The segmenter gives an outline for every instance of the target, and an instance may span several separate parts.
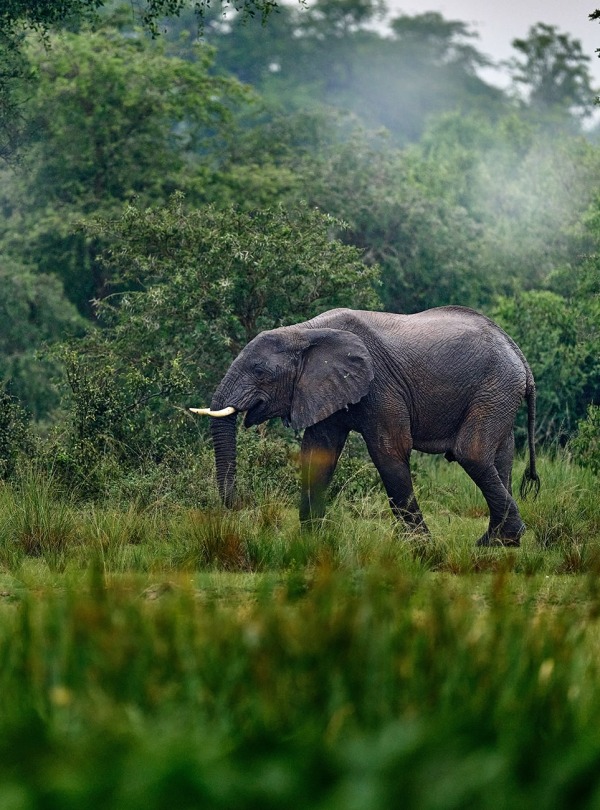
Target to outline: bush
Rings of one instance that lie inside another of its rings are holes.
[[[585,297],[568,299],[555,293],[543,290],[518,293],[515,297],[501,299],[493,315],[517,343],[525,355],[534,374],[537,390],[537,436],[539,440],[564,442],[575,429],[578,419],[583,418],[588,404],[600,390],[600,373],[597,360],[600,347],[597,325],[599,312],[597,299]],[[521,413],[519,435],[524,436],[524,408]]]
[[[239,427],[237,441],[238,481],[239,493],[244,501],[254,501],[258,498],[275,494],[286,499],[297,501],[299,490],[299,444],[293,434],[274,424],[261,426],[249,430]],[[214,459],[210,459],[214,468]]]
[[[589,405],[586,418],[579,421],[577,433],[571,441],[569,445],[575,461],[583,466],[590,468],[594,473],[600,473],[600,406],[593,405]]]
[[[69,422],[69,429],[59,456],[61,463],[87,475],[109,457],[126,469],[138,466],[147,458],[160,463],[168,453],[176,452],[189,443],[190,435],[194,440],[197,435],[196,427],[190,415],[169,406],[169,399],[182,399],[189,386],[189,379],[172,366],[165,371],[148,369],[148,361],[141,357],[138,363],[125,363],[109,345],[103,352],[95,352],[91,343],[86,345],[90,353],[63,346],[61,353],[68,388],[66,403]]]
[[[177,194],[165,208],[142,210],[130,205],[120,220],[88,222],[87,229],[92,236],[109,236],[113,249],[103,258],[114,291],[97,305],[101,326],[58,352],[66,375],[65,402],[67,429],[54,451],[63,478],[81,484],[85,494],[96,496],[111,485],[103,471],[117,464],[126,474],[146,470],[149,464],[177,464],[177,457],[189,458],[205,435],[209,425],[191,417],[184,406],[208,402],[217,383],[236,353],[259,331],[307,318],[336,305],[373,306],[377,301],[373,286],[377,278],[377,269],[363,264],[358,250],[343,245],[331,237],[331,229],[341,223],[304,205],[289,211],[282,208],[243,212],[233,208],[222,212],[211,207],[186,211],[182,197]],[[286,487],[291,479],[290,448],[286,441],[270,439],[263,433],[259,442],[242,443],[241,451],[248,447],[248,488]]]
[[[59,395],[54,383],[59,371],[56,359],[40,349],[72,335],[81,335],[84,331],[84,321],[78,315],[74,307],[67,299],[61,282],[52,276],[36,273],[15,262],[2,258],[0,266],[0,379],[28,410],[36,420],[47,420],[58,406]]]
[[[27,416],[24,410],[15,398],[5,392],[0,391],[0,479],[8,479],[12,477],[15,471],[18,459],[21,454],[31,449],[32,445],[32,439]]]
[[[374,307],[379,302],[374,291],[379,269],[363,264],[360,251],[332,239],[331,232],[343,223],[303,204],[289,211],[281,207],[247,212],[232,208],[220,211],[211,206],[188,210],[181,195],[174,195],[167,207],[143,210],[129,205],[120,220],[89,220],[85,227],[90,236],[107,238],[112,246],[103,258],[105,270],[112,283],[112,292],[98,304],[98,316],[106,328],[95,336],[96,342],[110,347],[122,364],[140,369],[148,379],[161,372],[168,381],[175,370],[188,376],[189,390],[204,398],[209,396],[232,359],[259,331],[307,319],[332,306]],[[89,355],[92,347],[82,343],[82,349]]]

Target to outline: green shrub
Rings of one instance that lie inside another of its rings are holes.
[[[586,418],[579,421],[577,432],[569,444],[574,460],[581,465],[589,468],[597,474],[600,473],[600,406],[594,405],[589,405]]]
[[[274,423],[247,430],[240,426],[237,433],[238,491],[243,502],[252,503],[267,496],[277,496],[287,501],[292,500],[297,501],[299,492],[299,444],[293,433]],[[214,466],[214,458],[211,457],[211,467]],[[211,469],[211,476],[215,475]]]
[[[27,451],[31,451],[33,444],[28,421],[26,413],[15,398],[3,391],[0,391],[0,478],[5,480],[11,478],[15,472],[19,457]]]
[[[598,356],[600,348],[597,325],[600,312],[597,298],[581,295],[570,299],[546,290],[520,292],[514,297],[500,299],[493,315],[517,343],[525,355],[534,374],[537,391],[537,439],[564,444],[575,429],[578,420],[584,416],[588,404],[598,392],[600,383]],[[519,412],[518,437],[523,438],[525,433],[525,408]]]

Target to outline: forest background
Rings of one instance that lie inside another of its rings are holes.
[[[137,18],[128,4],[75,2],[51,16],[61,4],[9,3],[2,14],[0,90],[0,381],[0,471],[11,477],[24,450],[85,495],[104,495],[118,479],[157,470],[191,469],[206,441],[206,426],[191,418],[184,406],[204,404],[230,360],[258,331],[304,319],[335,305],[409,312],[445,304],[471,305],[498,320],[521,345],[534,371],[538,387],[538,440],[551,448],[567,446],[576,461],[599,470],[600,290],[600,151],[598,128],[591,125],[596,93],[580,42],[541,21],[513,45],[514,58],[504,66],[513,83],[507,91],[484,82],[477,72],[489,63],[468,24],[434,13],[391,17],[383,3],[372,0],[318,0],[307,7],[248,3],[226,14],[204,6],[201,20],[186,3],[146,3]],[[273,428],[276,464],[286,457],[285,440]]]

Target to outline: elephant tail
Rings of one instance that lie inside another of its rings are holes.
[[[535,437],[536,421],[536,391],[535,384],[531,370],[527,367],[527,377],[526,398],[528,414],[528,435],[529,463],[524,472],[520,487],[520,492],[521,498],[525,499],[533,488],[535,498],[540,490],[541,483],[536,468]]]

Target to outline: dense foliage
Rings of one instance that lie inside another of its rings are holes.
[[[377,270],[362,263],[359,251],[329,238],[331,230],[343,224],[307,206],[244,212],[234,208],[220,210],[213,207],[187,212],[182,196],[176,195],[162,208],[143,210],[132,204],[119,220],[88,220],[86,232],[113,245],[102,261],[111,291],[95,308],[101,328],[92,331],[76,347],[61,351],[71,398],[72,442],[77,468],[90,469],[108,451],[126,465],[148,458],[159,461],[199,441],[189,416],[181,406],[209,400],[225,366],[258,331],[309,318],[330,307],[353,305],[368,308],[376,305]]]
[[[2,8],[3,58],[19,60],[20,69],[1,71],[7,83],[0,115],[6,155],[20,158],[0,166],[1,313],[0,368],[3,389],[17,397],[70,475],[110,455],[117,467],[173,455],[198,438],[181,408],[206,400],[230,358],[260,329],[300,320],[332,306],[376,307],[405,312],[451,303],[473,306],[496,316],[521,345],[539,382],[539,439],[566,444],[598,398],[598,198],[600,155],[593,132],[581,129],[595,93],[580,43],[543,22],[514,43],[515,56],[509,68],[515,92],[503,92],[480,77],[488,62],[468,24],[436,14],[390,17],[383,4],[366,0],[320,0],[306,9],[284,5],[264,24],[204,7],[204,39],[190,3],[147,3],[140,13],[165,34],[154,40],[136,26],[130,9],[115,3],[9,4]],[[67,336],[79,336],[75,343],[56,349]],[[26,27],[44,30],[43,42]]]
[[[6,34],[17,32],[23,28],[30,28],[44,32],[53,27],[64,25],[77,25],[86,20],[95,19],[101,10],[114,4],[107,0],[3,0],[0,16],[0,29]],[[200,20],[210,4],[207,0],[195,0],[191,3],[184,0],[139,0],[129,6],[129,13],[142,22],[155,34],[158,30],[158,22],[165,15],[176,16],[191,7]],[[235,9],[252,15],[260,11],[264,17],[273,9],[277,7],[277,3],[272,0],[225,0],[224,6],[230,5]]]

